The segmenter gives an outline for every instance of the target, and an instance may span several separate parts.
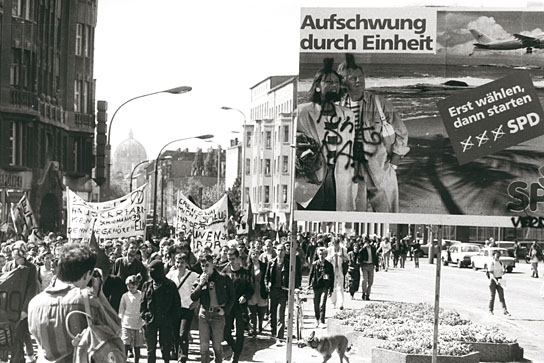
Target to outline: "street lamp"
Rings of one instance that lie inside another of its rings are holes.
[[[153,233],[156,234],[156,229],[157,207],[157,192],[158,170],[158,164],[161,155],[165,148],[170,145],[176,142],[188,140],[193,139],[209,139],[215,136],[211,134],[204,134],[206,135],[195,136],[177,139],[169,142],[162,147],[159,152],[155,161],[154,172],[154,185],[153,216]]]
[[[130,174],[129,185],[129,191],[132,192],[132,187],[133,175],[135,171],[138,167],[144,163],[151,161],[149,160],[144,160],[135,165]]]
[[[110,188],[111,178],[111,167],[112,163],[111,156],[111,128],[114,120],[117,113],[123,106],[132,101],[141,98],[161,93],[180,94],[186,93],[191,91],[193,87],[187,86],[182,86],[164,90],[150,93],[134,97],[126,101],[117,108],[112,117],[109,123],[107,136],[106,153],[108,161],[107,164],[107,178],[108,192]]]
[[[222,106],[221,109],[224,110],[229,110],[239,112],[243,117],[243,124],[242,147],[242,164],[241,187],[241,207],[243,211],[245,207],[245,168],[246,160],[245,162],[246,139],[246,115],[241,110],[227,106]]]

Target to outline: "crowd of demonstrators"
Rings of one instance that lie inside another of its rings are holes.
[[[198,319],[201,360],[209,363],[212,352],[215,362],[221,362],[223,358],[221,343],[225,341],[232,352],[232,362],[238,361],[243,350],[246,336],[268,335],[280,345],[285,342],[286,313],[290,276],[290,240],[286,236],[276,240],[265,238],[243,238],[232,236],[228,243],[210,243],[197,247],[184,235],[144,241],[141,237],[124,238],[100,241],[100,247],[109,259],[110,270],[105,272],[98,283],[91,276],[96,264],[96,254],[83,244],[68,243],[65,237],[49,234],[42,240],[37,239],[30,242],[10,241],[2,245],[0,264],[5,262],[2,271],[6,273],[18,266],[28,269],[30,278],[35,284],[28,284],[28,301],[42,290],[33,304],[39,309],[28,323],[24,322],[29,310],[24,306],[11,362],[25,361],[21,357],[26,353],[30,362],[36,357],[29,337],[32,332],[45,358],[61,362],[73,353],[73,347],[63,344],[68,338],[64,325],[55,327],[40,326],[42,317],[56,304],[61,304],[65,313],[81,308],[81,293],[77,291],[91,282],[100,285],[90,294],[93,310],[102,305],[99,318],[114,325],[119,324],[119,335],[122,339],[129,357],[138,362],[141,358],[141,349],[146,347],[148,362],[155,362],[158,341],[163,361],[187,362],[192,320]],[[321,234],[303,233],[296,235],[298,246],[295,258],[295,287],[300,288],[302,284],[302,271],[306,268],[310,275],[309,286],[314,290],[314,308],[316,324],[324,325],[327,300],[339,309],[343,308],[344,290],[354,298],[361,285],[363,300],[369,300],[375,273],[378,269],[381,238],[375,235],[347,236],[330,233]],[[74,329],[84,326],[83,318]],[[47,336],[56,336],[54,343]],[[270,331],[264,330],[268,322]]]

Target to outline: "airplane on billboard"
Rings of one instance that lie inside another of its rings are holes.
[[[514,38],[502,40],[496,40],[475,29],[468,29],[477,41],[474,45],[474,49],[470,56],[476,51],[489,50],[512,50],[524,48],[527,48],[526,54],[531,54],[534,48],[544,48],[544,32],[535,37],[524,35],[517,33],[512,36]]]

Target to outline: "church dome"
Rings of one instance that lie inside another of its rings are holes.
[[[113,164],[112,169],[119,171],[126,175],[130,173],[133,167],[140,162],[147,159],[147,154],[145,149],[143,145],[138,141],[134,138],[132,129],[129,134],[129,138],[120,143],[115,150],[113,158]]]

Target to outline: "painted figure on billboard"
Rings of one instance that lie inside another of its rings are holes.
[[[301,104],[298,111],[297,136],[297,149],[295,187],[295,199],[299,209],[338,211],[352,211],[356,210],[355,200],[356,190],[354,186],[354,166],[352,157],[355,134],[354,115],[352,111],[339,105],[341,97],[342,78],[333,68],[333,59],[328,58],[324,60],[324,67],[315,74],[309,93],[310,102]]]
[[[338,67],[338,72],[343,78],[343,84],[347,92],[341,100],[341,105],[351,110],[355,116],[355,138],[354,153],[357,187],[356,211],[367,211],[369,206],[375,212],[399,212],[399,195],[397,177],[397,168],[401,158],[409,152],[408,141],[408,131],[401,118],[395,110],[390,102],[379,96],[365,91],[365,82],[363,68],[357,64],[352,54],[346,54],[346,59]]]

